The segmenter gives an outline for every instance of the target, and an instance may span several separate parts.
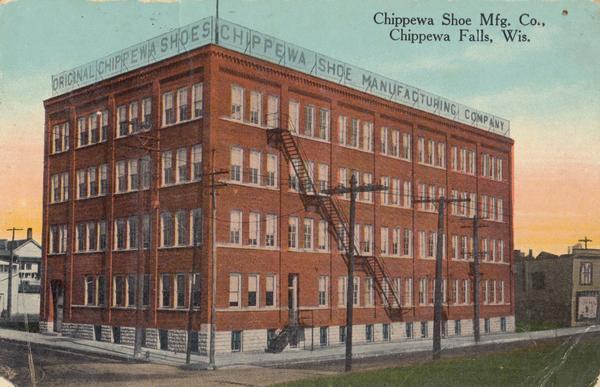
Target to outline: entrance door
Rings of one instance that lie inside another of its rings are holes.
[[[288,299],[289,319],[290,323],[298,323],[298,274],[288,274]]]
[[[63,316],[64,302],[64,291],[63,286],[61,281],[57,280],[51,282],[52,294],[53,299],[54,311],[53,332],[60,332],[62,327]]]

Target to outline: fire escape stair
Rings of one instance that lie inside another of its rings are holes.
[[[288,129],[280,128],[267,130],[267,142],[272,146],[279,149],[293,168],[297,179],[297,187],[304,205],[306,209],[316,211],[328,222],[329,232],[337,242],[347,265],[349,265],[348,252],[350,247],[349,234],[349,222],[336,198],[331,195],[318,194],[306,164],[307,159],[297,140]],[[355,255],[355,269],[363,269],[367,275],[373,278],[375,288],[384,303],[386,312],[390,318],[396,320],[401,317],[399,289],[395,289],[383,261],[377,257],[377,252],[373,251],[371,255],[361,255],[358,247],[354,245]]]

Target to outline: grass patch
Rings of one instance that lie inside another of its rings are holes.
[[[522,332],[539,331],[557,329],[566,327],[565,325],[560,323],[554,322],[532,321],[522,321],[516,323],[516,332]]]
[[[495,353],[444,359],[437,362],[430,362],[409,366],[356,373],[294,382],[284,386],[457,386],[492,386],[539,385],[546,380],[547,385],[562,386],[590,386],[600,373],[600,335],[589,334],[581,337],[573,336],[560,341],[533,343],[530,347]]]

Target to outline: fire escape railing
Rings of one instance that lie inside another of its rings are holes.
[[[349,264],[348,253],[350,247],[349,234],[349,222],[338,200],[332,195],[323,195],[318,193],[315,186],[313,177],[311,176],[306,164],[307,158],[295,137],[288,129],[279,127],[267,130],[267,140],[270,145],[281,150],[287,160],[292,166],[296,175],[298,190],[305,208],[316,210],[328,223],[329,231],[338,244],[338,248],[341,252],[347,264]],[[384,263],[376,254],[374,240],[370,247],[371,255],[364,255],[356,244],[354,248],[357,266],[362,266],[365,272],[374,279],[375,288],[383,301],[387,315],[393,318],[400,310],[401,306],[399,294],[400,289],[395,289]]]

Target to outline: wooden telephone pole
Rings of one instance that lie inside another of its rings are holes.
[[[346,335],[345,371],[348,372],[352,370],[352,345],[353,307],[354,273],[355,248],[354,243],[355,237],[354,233],[356,198],[358,192],[367,192],[384,191],[388,189],[386,186],[369,184],[357,186],[356,177],[352,175],[350,181],[350,187],[339,186],[335,188],[322,191],[322,193],[330,195],[350,193],[349,235],[349,245],[347,254],[348,260],[348,267],[346,311],[347,312],[346,321]]]
[[[12,231],[12,240],[10,250],[10,258],[8,272],[8,280],[7,303],[7,311],[6,316],[7,320],[11,320],[12,306],[12,294],[13,272],[14,250],[15,232],[23,230],[23,229],[12,227],[11,229],[7,229],[7,231]]]
[[[438,199],[434,198],[414,199],[412,203],[437,203],[438,215],[438,226],[436,246],[436,262],[435,279],[434,302],[434,321],[433,344],[433,360],[436,360],[440,358],[441,350],[441,335],[442,313],[442,261],[444,226],[444,212],[445,204],[456,202],[469,202],[471,199],[448,199],[442,196],[441,195]]]

